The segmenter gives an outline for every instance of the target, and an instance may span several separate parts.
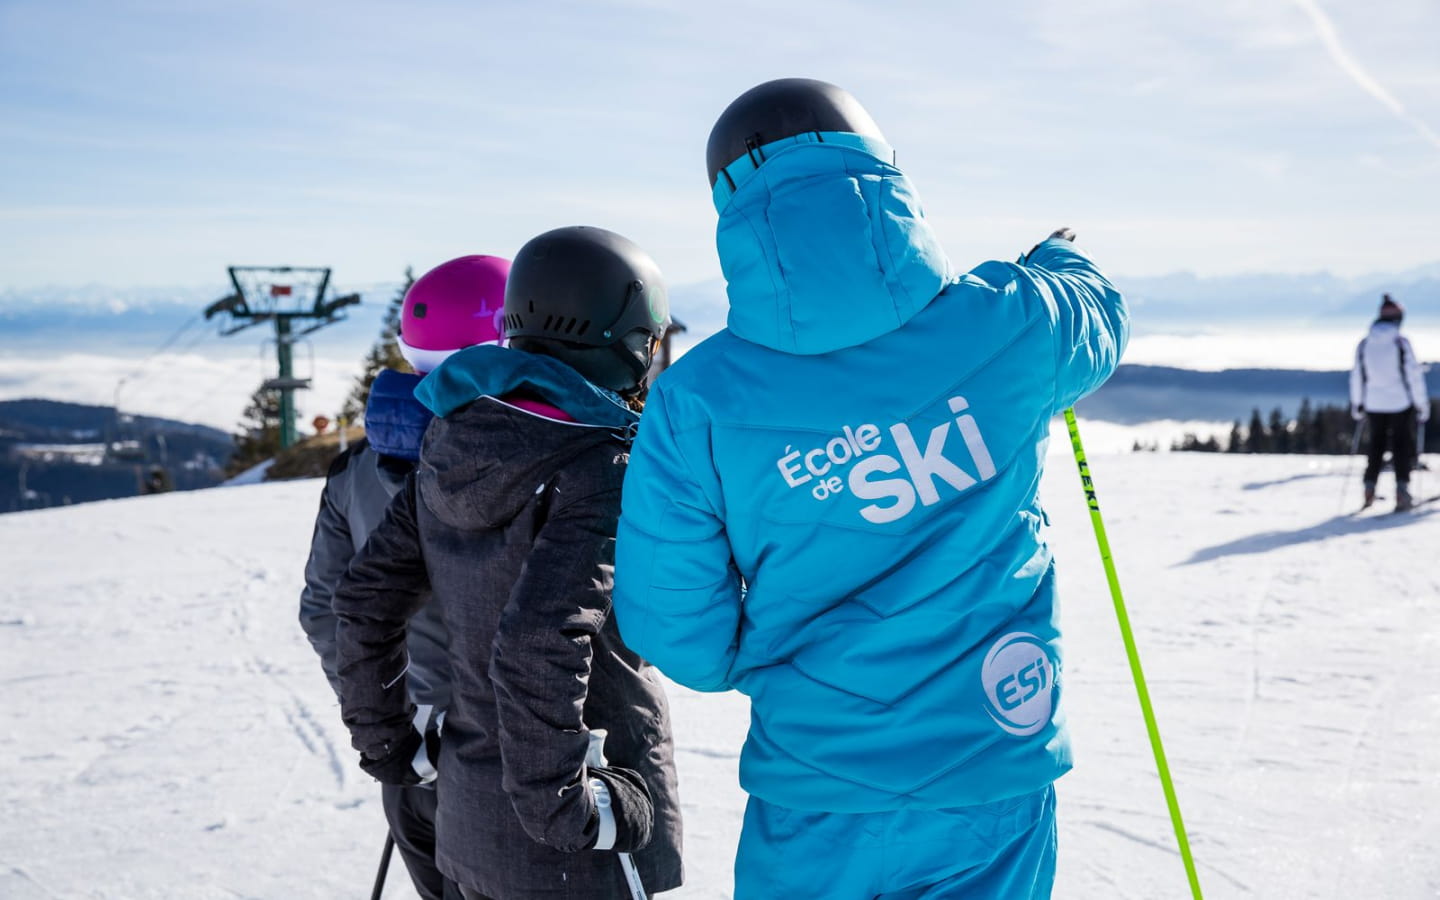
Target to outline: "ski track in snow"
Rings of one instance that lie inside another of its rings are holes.
[[[9,874],[21,880],[45,897],[50,898],[58,898],[63,896],[52,891],[45,885],[39,881],[24,868],[20,866],[10,865],[0,861],[0,865],[5,866]]]
[[[0,593],[0,680],[6,696],[0,755],[0,898],[328,898],[367,895],[385,833],[377,787],[359,771],[333,697],[295,617],[319,481],[188,493],[0,517],[8,578]],[[1182,454],[1094,455],[1091,467],[1203,886],[1209,898],[1434,898],[1440,895],[1440,781],[1433,776],[1440,730],[1440,509],[1405,516],[1337,511],[1337,498],[1359,501],[1356,485],[1341,486],[1345,460]],[[1060,781],[1058,900],[1179,898],[1189,893],[1072,462],[1053,454],[1042,494],[1051,518],[1066,639],[1065,705],[1075,738],[1077,768]],[[689,881],[675,898],[715,900],[730,897],[732,860],[746,799],[735,778],[749,707],[741,696],[700,694],[671,686]],[[387,898],[414,897],[399,861],[391,867]]]

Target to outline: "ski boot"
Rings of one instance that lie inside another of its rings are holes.
[[[1374,504],[1376,497],[1376,487],[1374,483],[1367,482],[1364,486],[1364,499],[1361,510],[1370,508]]]
[[[1402,484],[1397,486],[1397,496],[1395,512],[1405,512],[1413,509],[1415,505],[1407,485]]]

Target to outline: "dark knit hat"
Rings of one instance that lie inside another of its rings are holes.
[[[1391,298],[1390,294],[1384,294],[1379,311],[1379,319],[1385,321],[1399,321],[1403,319],[1404,313],[1404,309],[1401,304]]]

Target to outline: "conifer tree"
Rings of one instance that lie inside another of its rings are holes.
[[[1253,409],[1247,429],[1237,420],[1233,422],[1227,443],[1213,436],[1203,440],[1193,433],[1186,433],[1181,439],[1172,441],[1171,449],[1186,451],[1217,451],[1223,448],[1226,453],[1310,453],[1343,455],[1351,453],[1359,425],[1353,421],[1348,405],[1315,404],[1305,397],[1295,420],[1287,420],[1281,408],[1274,408],[1268,418],[1268,426],[1257,408]],[[1440,447],[1440,400],[1432,402],[1433,415],[1427,429],[1427,448]],[[1366,448],[1363,440],[1354,452],[1365,453]]]
[[[1258,408],[1253,408],[1246,441],[1246,453],[1262,453],[1267,452],[1267,442],[1265,428]]]
[[[1316,440],[1315,430],[1316,426],[1316,417],[1309,397],[1305,397],[1302,401],[1297,417],[1294,431],[1293,450],[1298,453],[1310,453],[1315,452]]]
[[[281,410],[279,391],[267,390],[262,386],[253,393],[239,423],[240,431],[234,435],[235,452],[225,466],[225,473],[228,478],[275,456],[280,450],[280,430]]]
[[[1278,453],[1291,453],[1291,436],[1288,429],[1288,424],[1281,409],[1277,407],[1272,410],[1269,421],[1268,434],[1269,452]]]
[[[1347,454],[1351,452],[1351,448],[1358,425],[1351,417],[1348,405],[1338,406],[1326,404],[1315,409],[1312,436],[1314,452],[1330,454]]]
[[[403,284],[387,306],[382,321],[382,327],[379,338],[368,352],[362,364],[363,369],[346,401],[341,414],[346,424],[362,422],[372,383],[382,369],[389,368],[404,372],[411,372],[410,367],[401,354],[397,342],[400,326],[400,318],[405,294],[414,282],[413,269],[407,266]]]

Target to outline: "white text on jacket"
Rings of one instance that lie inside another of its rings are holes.
[[[788,447],[775,464],[790,489],[809,484],[812,497],[822,501],[845,492],[846,486],[858,499],[876,501],[861,508],[859,514],[872,523],[885,524],[902,518],[914,510],[917,501],[926,508],[941,501],[937,480],[960,492],[993,477],[997,471],[974,416],[965,414],[969,407],[967,399],[957,396],[949,399],[949,410],[958,416],[931,429],[922,450],[907,422],[896,423],[887,429],[894,445],[894,453],[880,453],[885,433],[876,424],[844,425],[839,435],[806,452]],[[974,469],[974,476],[944,454],[952,424],[956,427]],[[838,471],[850,465],[848,475],[843,479]]]

